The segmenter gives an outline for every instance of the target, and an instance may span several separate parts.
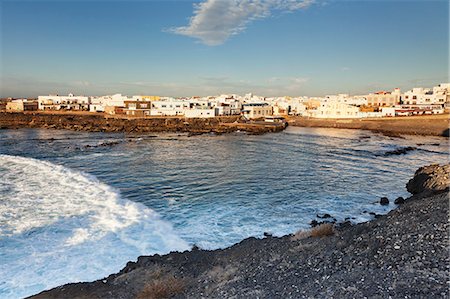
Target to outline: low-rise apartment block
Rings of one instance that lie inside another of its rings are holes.
[[[244,118],[249,119],[253,119],[264,118],[264,117],[273,115],[273,107],[269,105],[266,103],[250,103],[248,104],[244,104],[243,107],[242,114]]]
[[[65,96],[54,95],[44,96],[38,96],[38,109],[41,110],[82,110],[89,111],[89,98],[85,96],[75,96],[72,94]]]
[[[33,111],[38,110],[38,102],[36,101],[32,101],[25,99],[16,99],[18,100],[13,100],[9,102],[7,102],[5,107],[6,111],[13,112]]]
[[[401,94],[400,89],[396,88],[393,92],[382,91],[376,92],[372,94],[366,95],[365,97],[367,101],[367,106],[372,107],[387,107],[394,106],[400,104],[401,96]]]

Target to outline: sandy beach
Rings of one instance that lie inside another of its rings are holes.
[[[356,129],[369,130],[391,135],[400,135],[404,134],[409,135],[418,135],[449,136],[449,114],[442,114],[438,115],[429,115],[419,116],[380,118],[354,119],[318,119],[298,117],[289,117],[288,119],[289,125],[303,127],[316,127],[333,128]]]

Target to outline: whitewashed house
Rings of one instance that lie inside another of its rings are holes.
[[[90,100],[89,111],[92,112],[108,112],[109,114],[113,114],[115,113],[110,113],[116,109],[114,108],[124,108],[125,106],[125,101],[128,101],[132,99],[132,98],[126,96],[121,94],[113,94],[115,95],[110,95],[91,97]]]
[[[77,96],[70,94],[66,96],[53,95],[45,96],[38,96],[38,109],[41,110],[89,110],[89,98],[85,96]]]
[[[165,100],[151,102],[151,110],[150,115],[155,116],[180,116],[185,115],[185,111],[189,109],[190,109],[190,103],[187,101],[179,100],[175,100],[169,99],[171,100],[163,101]]]
[[[336,102],[321,102],[320,106],[315,110],[310,110],[310,117],[321,118],[358,118],[362,117],[358,107],[339,102],[335,101]]]
[[[273,114],[273,107],[269,105],[266,103],[248,103],[243,105],[242,112],[243,117],[247,119],[254,119],[263,118],[267,116],[272,116]]]
[[[404,93],[403,98],[402,104],[409,105],[438,105],[447,106],[450,102],[450,92],[449,94],[450,87],[450,83],[443,83],[436,86],[432,89],[426,88],[414,88]]]
[[[211,118],[217,116],[217,108],[206,109],[196,108],[191,108],[193,109],[185,110],[184,113],[185,117],[188,118]]]

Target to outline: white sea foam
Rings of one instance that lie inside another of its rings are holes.
[[[157,213],[140,204],[122,199],[117,191],[90,175],[72,170],[52,163],[28,158],[6,155],[0,155],[0,257],[2,261],[0,265],[0,298],[15,298],[29,295],[65,283],[98,279],[121,269],[127,261],[132,260],[143,254],[164,253],[177,250],[185,250],[190,247],[173,232],[172,225],[160,219]]]

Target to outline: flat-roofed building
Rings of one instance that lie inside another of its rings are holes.
[[[38,109],[41,110],[84,110],[89,111],[89,98],[85,96],[77,96],[70,94],[67,96],[52,95],[46,96],[38,96]]]
[[[205,109],[191,108],[193,109],[185,110],[185,117],[188,118],[210,118],[214,117],[218,115],[218,110],[217,108]]]
[[[310,110],[311,117],[320,118],[358,118],[362,116],[358,107],[350,105],[340,102],[322,102],[320,106],[315,110]]]
[[[267,116],[272,116],[273,114],[273,107],[268,105],[267,103],[247,103],[249,104],[244,104],[242,110],[242,115],[247,119],[253,119],[264,118]]]
[[[403,98],[402,104],[409,105],[437,105],[448,106],[450,102],[450,96],[449,92],[450,88],[450,83],[443,83],[436,86],[432,89],[426,88],[414,88],[404,93]]]
[[[130,100],[126,100],[125,102],[124,100],[125,107],[123,110],[126,115],[131,116],[141,117],[148,116],[151,114],[151,103],[150,101]]]
[[[188,101],[178,100],[169,100],[165,101],[155,101],[151,102],[151,115],[168,116],[180,116],[184,115],[186,110],[190,109],[190,104]]]
[[[381,91],[367,95],[365,97],[367,101],[367,106],[372,107],[389,107],[394,106],[399,104],[401,99],[401,94],[400,89],[396,88],[393,92]]]
[[[18,112],[27,111],[34,111],[38,109],[38,102],[36,101],[30,101],[26,99],[19,99],[17,100],[13,100],[9,102],[6,103],[6,111],[12,112],[14,111]]]

